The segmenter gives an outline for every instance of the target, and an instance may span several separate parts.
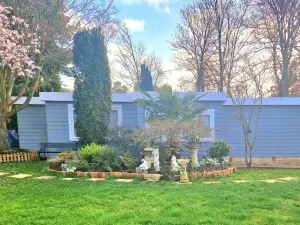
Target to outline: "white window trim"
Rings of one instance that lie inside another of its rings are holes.
[[[74,142],[79,140],[79,139],[75,134],[75,127],[74,112],[74,108],[73,104],[68,104],[68,115],[69,133],[69,137],[70,141],[74,141]],[[111,110],[113,110],[117,111],[118,115],[118,125],[121,126],[123,122],[122,109],[122,104],[113,104],[111,108]]]
[[[122,104],[112,104],[111,110],[113,110],[117,111],[118,115],[118,125],[121,126],[122,126],[123,122],[123,115],[122,108]]]
[[[211,118],[209,118],[210,123],[209,126],[210,126],[209,128],[211,129],[210,133],[210,137],[206,138],[202,138],[201,141],[202,142],[214,142],[215,140],[215,110],[213,109],[208,109],[204,111],[201,115],[207,115]]]
[[[79,139],[75,134],[75,126],[74,113],[74,109],[73,104],[68,104],[68,116],[69,132],[69,137],[70,141],[78,141]]]

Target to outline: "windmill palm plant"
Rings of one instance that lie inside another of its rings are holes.
[[[136,100],[136,106],[143,108],[147,112],[146,121],[150,126],[150,129],[146,129],[142,132],[146,132],[147,134],[152,133],[152,137],[154,134],[156,140],[162,140],[164,145],[167,152],[167,156],[170,156],[172,154],[178,154],[180,151],[180,141],[183,135],[182,130],[182,126],[184,122],[190,122],[197,119],[199,115],[203,113],[206,109],[199,105],[199,101],[202,96],[199,96],[195,94],[189,93],[182,95],[177,92],[165,91],[156,93],[158,94],[153,95],[147,92],[141,90],[143,97]],[[156,138],[161,135],[161,138]]]
[[[177,120],[182,121],[195,119],[196,117],[206,110],[206,109],[199,105],[198,103],[200,99],[204,95],[200,96],[192,93],[186,93],[181,97],[179,92],[166,91],[158,92],[157,95],[152,95],[145,91],[141,90],[139,91],[145,96],[136,100],[136,105],[146,110],[147,112],[147,116],[146,121],[157,120]]]

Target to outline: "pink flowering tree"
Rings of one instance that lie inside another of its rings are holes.
[[[8,148],[7,123],[10,117],[17,112],[25,108],[29,103],[39,83],[40,75],[40,63],[41,59],[39,49],[39,41],[37,35],[29,30],[29,25],[23,19],[16,17],[12,14],[11,9],[0,4],[0,81],[0,152]],[[25,77],[25,81],[23,87],[17,97],[13,99],[11,95],[15,79],[20,76]],[[12,106],[28,91],[29,78],[34,78],[34,84],[26,94],[26,99],[23,104],[19,104],[15,107]]]

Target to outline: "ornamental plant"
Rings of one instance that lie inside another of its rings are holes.
[[[223,163],[224,161],[224,157],[228,157],[231,152],[231,146],[227,144],[223,141],[216,141],[217,142],[214,142],[212,147],[210,147],[209,151],[208,149],[208,153],[210,157],[216,159],[219,163]]]
[[[39,83],[40,71],[42,69],[38,66],[40,58],[38,55],[40,54],[39,47],[39,41],[37,35],[29,29],[29,25],[24,19],[17,17],[12,14],[12,8],[6,7],[0,3],[0,82],[0,152],[6,150],[8,145],[7,122],[11,116],[23,109],[28,105]],[[11,98],[14,82],[18,77],[25,77],[26,83],[15,99]],[[25,93],[29,79],[29,78],[34,77],[34,84],[27,95],[27,97],[23,104],[13,107],[13,106]]]

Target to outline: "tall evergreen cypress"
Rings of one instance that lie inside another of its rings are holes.
[[[79,141],[82,146],[94,142],[98,144],[103,144],[108,130],[112,100],[111,97],[111,86],[110,71],[106,49],[103,38],[100,34],[100,29],[93,29],[79,32],[74,36],[73,59],[73,63],[76,69],[75,80],[75,90],[73,95],[76,118],[75,126],[76,134],[79,138]]]

